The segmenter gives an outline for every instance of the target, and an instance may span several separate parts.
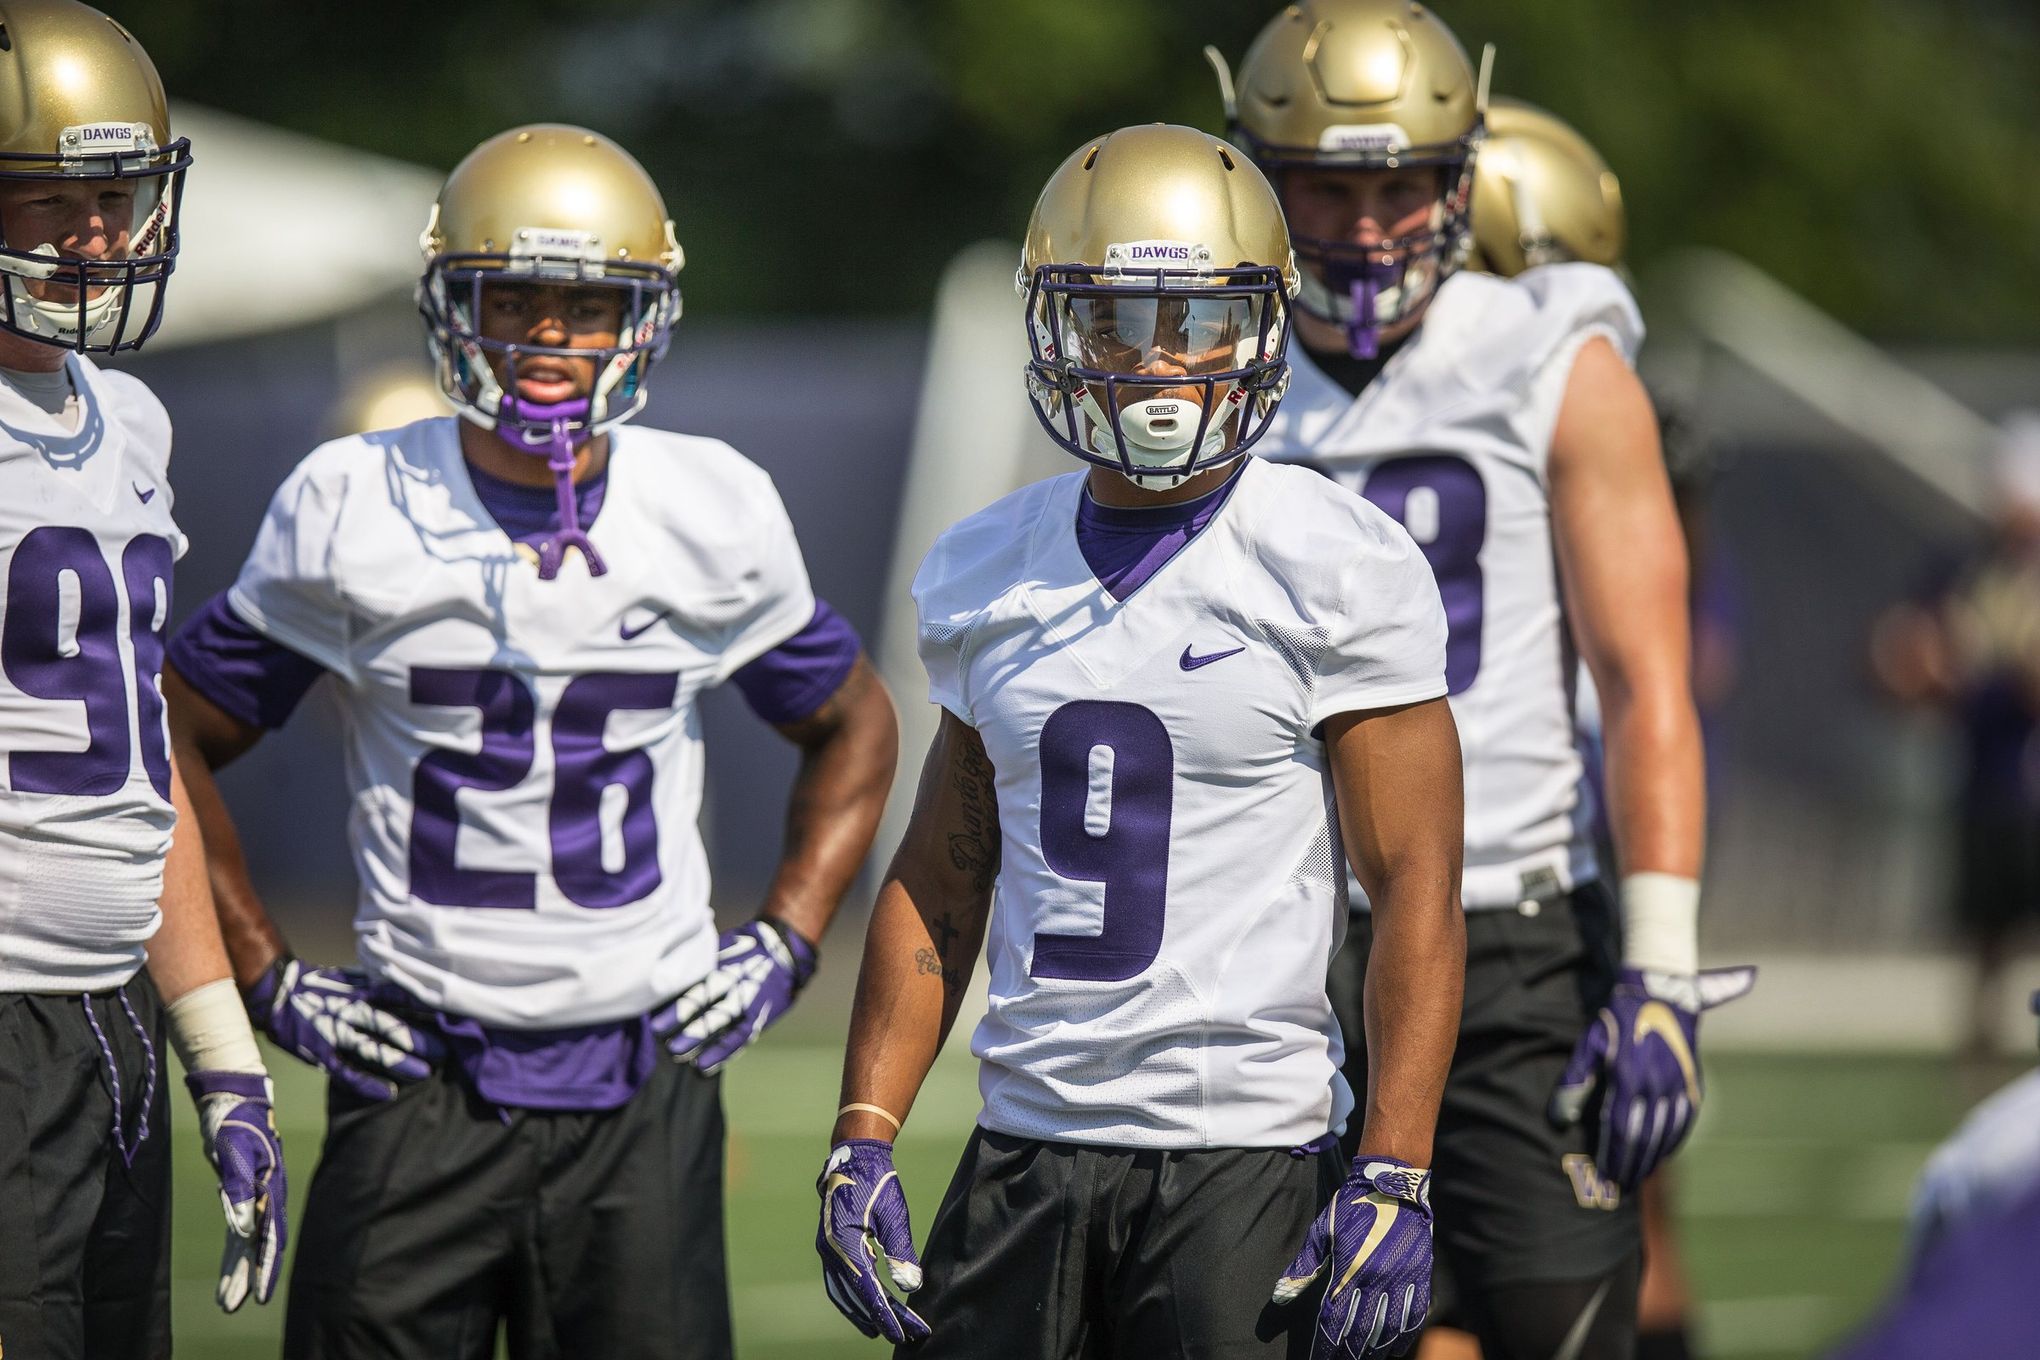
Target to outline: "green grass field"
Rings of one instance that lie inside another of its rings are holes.
[[[1899,1255],[1909,1188],[1926,1154],[1981,1091],[1974,1080],[1960,1081],[1945,1060],[1917,1057],[1728,1055],[1712,1060],[1708,1120],[1680,1162],[1679,1195],[1689,1266],[1701,1301],[1706,1354],[1743,1360],[1785,1360],[1817,1354],[1867,1313],[1890,1279]],[[729,1235],[739,1356],[747,1360],[804,1360],[885,1354],[839,1319],[823,1295],[812,1245],[817,1201],[812,1187],[833,1110],[841,1050],[816,1033],[776,1033],[732,1067],[725,1091],[730,1127]],[[178,1176],[176,1207],[176,1331],[179,1354],[199,1360],[269,1360],[278,1355],[283,1301],[224,1318],[212,1303],[220,1230],[215,1191],[181,1098],[175,1108]],[[958,1043],[938,1066],[901,1144],[900,1168],[924,1233],[977,1109],[973,1072]],[[321,1080],[294,1059],[271,1055],[295,1184],[307,1185],[320,1139]]]

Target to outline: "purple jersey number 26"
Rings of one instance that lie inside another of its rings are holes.
[[[1103,883],[1102,929],[1097,935],[1035,934],[1032,976],[1111,982],[1137,977],[1158,957],[1163,937],[1173,803],[1173,742],[1159,717],[1141,705],[1118,701],[1078,700],[1059,707],[1044,724],[1037,743],[1042,774],[1041,847],[1048,868],[1065,879]],[[1105,808],[1093,807],[1093,775],[1101,750],[1110,764]]]
[[[125,584],[135,673],[131,681],[125,673],[119,643],[120,588],[93,532],[81,527],[41,525],[29,531],[15,547],[8,570],[4,619],[0,621],[0,666],[17,689],[31,698],[82,705],[87,741],[83,751],[13,750],[7,756],[10,787],[19,792],[100,797],[118,792],[128,780],[134,753],[129,726],[130,694],[135,708],[143,768],[159,797],[170,798],[170,767],[159,684],[170,598],[173,551],[168,539],[148,534],[129,540],[122,552],[121,577]],[[64,587],[67,576],[76,595],[70,637],[64,637]]]
[[[1433,571],[1448,623],[1446,679],[1449,695],[1459,695],[1473,684],[1481,665],[1484,582],[1480,558],[1487,527],[1487,490],[1477,470],[1464,459],[1443,453],[1388,459],[1368,477],[1361,491],[1365,498],[1403,525],[1417,541]]]
[[[552,877],[560,892],[577,905],[590,909],[616,907],[643,899],[661,883],[656,822],[652,808],[653,764],[643,751],[610,752],[601,738],[611,712],[671,708],[678,687],[675,673],[597,673],[579,675],[565,687],[551,717],[554,772],[548,817]],[[497,669],[415,668],[409,694],[416,705],[477,709],[481,717],[479,751],[440,749],[421,759],[413,773],[413,813],[409,854],[411,890],[419,899],[442,906],[529,909],[536,906],[536,874],[528,871],[463,868],[456,863],[460,790],[499,791],[515,787],[529,774],[535,750],[535,700],[521,676]],[[612,872],[604,863],[601,811],[604,793],[612,784],[623,789],[621,864]]]

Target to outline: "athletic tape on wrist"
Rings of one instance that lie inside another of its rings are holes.
[[[1625,876],[1621,883],[1624,964],[1634,968],[1688,976],[1698,973],[1697,919],[1700,885],[1697,879],[1661,872],[1641,872]]]
[[[187,1072],[208,1071],[267,1075],[239,990],[231,978],[220,978],[191,990],[165,1006],[165,1017],[172,1045]]]

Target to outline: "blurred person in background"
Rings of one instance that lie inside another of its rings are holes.
[[[899,1343],[900,1359],[1027,1360],[1111,1356],[1349,1360],[1405,1353],[1424,1323],[1431,1273],[1430,1151],[1463,978],[1459,756],[1445,693],[1445,621],[1432,575],[1411,538],[1377,508],[1306,471],[1246,456],[1282,395],[1294,262],[1274,190],[1237,149],[1198,129],[1149,123],[1086,142],[1049,179],[1028,226],[1022,266],[1030,401],[1052,438],[1090,467],[1025,487],[943,531],[914,579],[920,648],[942,723],[868,933],[816,1239],[829,1297],[859,1330]],[[971,1039],[985,1104],[927,1238],[924,1280],[892,1148],[952,1023],[981,945],[989,952],[990,1007]],[[1378,902],[1365,1038],[1375,1081],[1347,1092],[1325,969],[1346,924],[1345,860]],[[1358,1150],[1348,1165],[1331,1133],[1344,1125]],[[880,1275],[914,1292],[912,1308],[891,1298]]]
[[[2032,1298],[2032,1272],[2040,1256],[2040,1071],[2034,1069],[1980,1104],[1951,1138],[1934,1151],[1922,1173],[1913,1205],[1909,1270],[1895,1300],[1861,1338],[1843,1350],[1836,1360],[1939,1360],[1943,1357],[2003,1357],[2040,1355],[2040,1310]],[[2040,1015],[2040,991],[2028,1003]]]
[[[1702,1011],[1748,989],[1753,970],[1700,971],[1696,930],[1704,820],[1702,741],[1689,683],[1686,557],[1649,399],[1630,366],[1642,325],[1622,280],[1602,264],[1545,262],[1565,206],[1534,194],[1541,160],[1507,158],[1505,180],[1521,180],[1494,241],[1508,279],[1463,270],[1485,125],[1485,83],[1438,15],[1407,0],[1305,0],[1269,23],[1244,57],[1236,88],[1218,63],[1236,137],[1280,188],[1303,274],[1291,390],[1258,453],[1316,467],[1399,518],[1426,551],[1449,616],[1448,683],[1466,760],[1467,1002],[1438,1132],[1437,1225],[1461,1324],[1490,1358],[1628,1357],[1635,1352],[1642,1251],[1636,1190],[1688,1134],[1702,1094],[1696,1033]],[[1597,862],[1569,683],[1576,647],[1598,684],[1606,711],[1610,826],[1622,859],[1619,907]],[[1333,968],[1343,1022],[1358,1024],[1370,931],[1362,914]],[[1364,1089],[1365,1051],[1348,1046],[1348,1081]],[[1619,256],[1620,232],[1595,243],[1597,260]],[[1605,233],[1611,218],[1592,202],[1583,214]]]
[[[2040,919],[2040,414],[2025,413],[2008,420],[1994,467],[1994,520],[1969,554],[1941,570],[1917,599],[1895,606],[1879,621],[1872,638],[1872,662],[1884,687],[1900,700],[1950,713],[1960,730],[1959,792],[1956,803],[1954,905],[1955,923],[1973,953],[1976,981],[1967,1051],[1980,1060],[1994,1051],[2004,969],[2010,953]]]
[[[285,1173],[265,1065],[237,999],[204,880],[203,849],[165,726],[161,671],[174,568],[187,543],[173,516],[169,474],[172,432],[164,406],[140,380],[88,358],[136,349],[157,329],[180,246],[178,217],[191,145],[174,135],[158,70],[133,36],[106,15],[73,0],[0,0],[0,676],[0,1110],[0,1336],[11,1354],[36,1360],[147,1360],[170,1353],[171,1223],[166,1038],[182,1061],[229,1224],[216,1299],[227,1311],[271,1297],[285,1249]]]
[[[289,1356],[486,1360],[502,1328],[511,1355],[722,1360],[733,1353],[724,1248],[721,1067],[785,1013],[816,967],[818,942],[868,851],[893,773],[898,732],[890,701],[848,624],[813,593],[790,520],[769,477],[723,442],[631,425],[679,312],[681,251],[659,190],[627,151],[584,128],[534,124],[489,138],[455,167],[431,212],[418,297],[450,416],[337,440],[312,452],[279,488],[236,583],[182,627],[171,646],[170,725],[192,776],[220,913],[249,1012],[277,1043],[329,1073],[327,1131],[295,1258],[285,1334]],[[242,755],[323,680],[345,715],[360,970],[299,961],[263,908],[211,772]],[[699,695],[725,680],[800,751],[779,867],[758,917],[717,938],[698,817],[704,783]]]

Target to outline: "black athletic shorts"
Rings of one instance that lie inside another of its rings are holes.
[[[1268,1302],[1275,1284],[1298,1251],[1316,1214],[1341,1183],[1344,1164],[1333,1151],[1299,1158],[1282,1149],[1133,1150],[1028,1140],[980,1129],[974,1132],[934,1220],[924,1253],[925,1283],[909,1300],[933,1331],[927,1342],[897,1349],[897,1360],[1158,1360],[1261,1360],[1308,1357],[1319,1290],[1281,1309]]]
[[[121,989],[91,994],[0,994],[0,1348],[21,1360],[157,1360],[170,1355],[170,1190],[166,1087],[170,1079],[159,1000],[143,974]]]
[[[726,1360],[732,1351],[723,1232],[723,1124],[718,1081],[683,1065],[662,1061],[631,1101],[616,1110],[592,1113],[509,1110],[485,1103],[456,1078],[443,1073],[378,1103],[329,1083],[326,1142],[299,1219],[286,1325],[285,1360],[492,1360],[500,1326],[515,1360]]]
[[[1610,894],[1596,882],[1560,898],[1516,908],[1467,912],[1467,973],[1461,1029],[1440,1112],[1433,1161],[1432,1198],[1439,1265],[1461,1296],[1518,1283],[1596,1280],[1623,1266],[1642,1249],[1637,1204],[1600,1180],[1591,1162],[1592,1128],[1556,1129],[1546,1116],[1550,1098],[1578,1040],[1608,998],[1619,969],[1618,924]],[[1367,1061],[1360,1002],[1372,932],[1367,916],[1356,913],[1343,948],[1334,959],[1329,991],[1348,1040],[1345,1072],[1356,1093],[1365,1093]],[[1360,1132],[1357,1115],[1347,1132],[1349,1148]]]

